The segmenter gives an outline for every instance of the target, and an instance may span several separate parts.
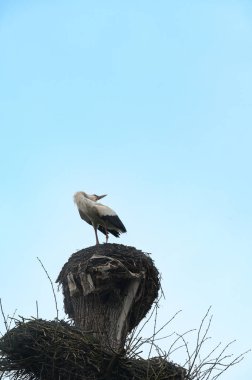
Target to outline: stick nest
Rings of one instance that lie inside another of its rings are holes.
[[[21,320],[16,321],[16,326],[5,334],[0,340],[0,371],[10,376],[15,380],[19,379],[32,380],[72,380],[76,379],[89,380],[103,379],[114,380],[143,380],[147,379],[154,380],[182,380],[186,378],[185,370],[172,363],[168,362],[163,358],[153,358],[148,360],[140,359],[129,359],[122,354],[121,355],[110,353],[103,351],[98,342],[94,341],[93,337],[72,326],[68,323],[63,321],[47,321],[39,319],[33,319],[31,320]]]
[[[146,316],[158,294],[160,287],[160,278],[159,273],[149,255],[133,247],[117,244],[103,244],[87,248],[74,253],[63,267],[58,277],[57,281],[63,288],[65,311],[71,319],[75,317],[75,311],[73,307],[73,300],[69,290],[69,274],[78,290],[76,296],[87,296],[86,289],[83,290],[83,280],[84,276],[92,280],[92,294],[97,294],[101,299],[105,299],[108,304],[110,300],[124,298],[125,290],[132,279],[137,278],[141,281],[140,285],[130,312],[128,323],[128,332],[138,325],[141,320]]]

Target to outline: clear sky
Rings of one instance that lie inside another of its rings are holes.
[[[118,240],[112,237],[110,241],[130,245],[150,253],[162,275],[162,286],[167,298],[162,301],[159,313],[160,326],[179,309],[184,310],[170,328],[180,332],[197,327],[208,306],[212,305],[214,319],[211,334],[214,340],[225,342],[237,339],[231,351],[236,354],[252,347],[251,319],[252,213],[251,191],[252,187],[252,3],[246,0],[164,1],[49,1],[1,0],[0,5],[0,147],[1,202],[0,235],[0,293],[6,314],[10,314],[17,308],[17,313],[26,317],[36,314],[36,300],[38,300],[40,317],[50,319],[56,316],[50,285],[36,257],[40,258],[54,281],[71,253],[95,243],[93,230],[80,219],[72,200],[73,192],[81,190],[91,193],[108,194],[103,202],[117,211],[129,232]],[[251,353],[241,364],[227,372],[221,379],[234,380],[251,377]],[[62,296],[58,293],[62,316]]]

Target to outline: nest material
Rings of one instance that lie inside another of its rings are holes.
[[[146,316],[158,294],[160,287],[159,273],[149,255],[133,247],[117,244],[103,244],[87,248],[74,253],[63,267],[58,277],[57,281],[63,288],[65,311],[69,317],[75,319],[76,315],[76,311],[73,305],[74,299],[79,296],[83,298],[91,294],[98,294],[101,301],[104,300],[109,305],[110,300],[123,299],[126,290],[130,281],[136,279],[140,279],[140,283],[131,308],[127,323],[128,332],[138,325],[141,320]],[[74,285],[74,291],[69,285],[69,278]]]
[[[122,355],[116,355],[103,351],[99,344],[93,340],[93,338],[74,327],[63,321],[46,321],[38,319],[24,321],[16,321],[16,326],[4,335],[0,340],[0,349],[2,358],[0,358],[0,371],[10,375],[14,379],[37,380],[73,380],[77,379],[88,380],[104,379],[111,380],[143,380],[147,379],[152,380],[182,380],[186,379],[186,370],[161,358],[153,358],[148,360],[140,359],[129,359]]]

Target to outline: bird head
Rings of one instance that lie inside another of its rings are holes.
[[[88,199],[95,202],[100,199],[106,196],[106,194],[102,195],[99,195],[101,196],[95,194],[91,195],[86,193],[82,191],[83,192],[77,192],[74,197],[75,200],[78,196],[79,195],[83,196]]]
[[[101,195],[100,196],[95,194],[94,194],[91,196],[93,201],[95,201],[99,200],[104,197],[108,195],[107,194]]]

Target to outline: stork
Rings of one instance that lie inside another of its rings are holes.
[[[76,192],[74,195],[74,201],[76,204],[81,218],[89,224],[93,226],[95,233],[96,240],[96,244],[99,244],[97,229],[106,235],[106,243],[108,242],[108,238],[109,232],[116,237],[120,237],[120,233],[125,233],[126,229],[124,225],[114,210],[106,206],[96,202],[107,195],[101,195],[99,196],[95,194],[91,195],[84,192]]]

